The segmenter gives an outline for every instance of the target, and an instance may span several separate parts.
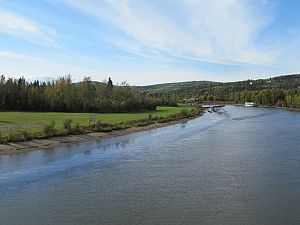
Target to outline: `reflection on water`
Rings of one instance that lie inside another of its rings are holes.
[[[208,113],[201,117],[186,123],[125,136],[99,140],[70,146],[0,157],[0,224],[10,225],[27,224],[33,225],[38,224],[131,224],[223,224],[287,224],[292,225],[300,224],[300,113],[282,110],[236,107],[231,106],[214,113]]]

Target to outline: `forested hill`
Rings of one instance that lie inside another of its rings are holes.
[[[174,92],[179,92],[186,91],[192,88],[193,89],[197,89],[206,88],[210,86],[215,86],[222,83],[217,82],[207,81],[190,81],[188,82],[183,82],[167,83],[151,85],[143,86],[139,86],[137,87],[139,90],[153,93],[157,92],[160,93]]]
[[[249,80],[233,82],[226,82],[198,81],[182,82],[172,83],[156,84],[157,85],[140,86],[136,87],[142,91],[153,93],[169,94],[174,93],[181,95],[187,96],[202,95],[214,95],[215,92],[222,90],[229,92],[250,91],[266,89],[274,88],[286,90],[289,89],[300,88],[300,74],[296,74],[292,75],[286,75],[265,79]]]
[[[198,81],[175,83],[161,84],[141,87],[137,87],[141,90],[155,97],[170,97],[179,101],[185,98],[194,98],[200,101],[221,101],[239,103],[243,103],[247,101],[252,101],[262,105],[274,105],[282,107],[300,108],[300,74],[293,75],[288,75],[275,77],[267,79],[249,80],[243,81],[222,83],[220,82]]]

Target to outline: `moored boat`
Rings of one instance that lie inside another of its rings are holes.
[[[256,105],[256,103],[252,102],[245,102],[245,106],[248,107],[255,107]]]

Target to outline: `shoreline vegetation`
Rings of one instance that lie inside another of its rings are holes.
[[[201,115],[203,111],[201,107],[179,104],[178,107],[161,107],[156,111],[145,113],[136,113],[135,117],[139,118],[142,114],[142,118],[133,120],[123,120],[115,123],[104,121],[105,122],[97,121],[90,125],[81,126],[70,118],[63,121],[61,127],[57,127],[55,121],[49,122],[44,126],[43,131],[34,131],[17,129],[11,130],[5,133],[2,129],[0,133],[0,156],[3,155],[25,152],[39,148],[50,148],[57,147],[74,143],[79,143],[92,140],[109,137],[120,136],[132,133],[153,129],[175,124],[181,122],[183,122]],[[114,114],[114,119],[121,119],[115,117],[125,114]],[[162,113],[164,109],[169,109],[169,111]],[[101,114],[107,117],[111,114]]]

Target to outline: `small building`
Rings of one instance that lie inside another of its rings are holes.
[[[195,99],[194,98],[191,98],[187,99],[183,99],[185,103],[190,104],[194,103],[195,101]]]

